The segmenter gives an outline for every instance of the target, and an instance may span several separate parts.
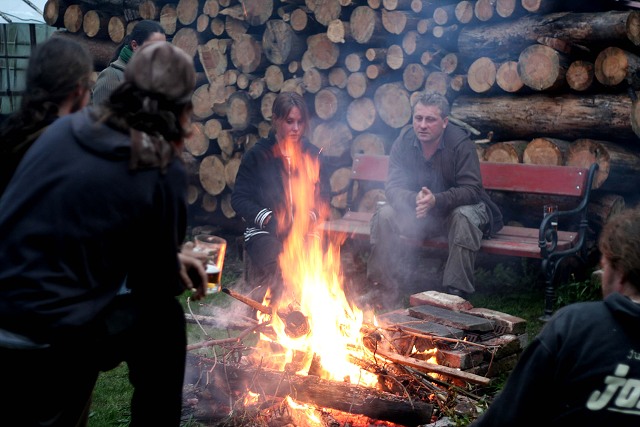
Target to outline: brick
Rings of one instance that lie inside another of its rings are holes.
[[[524,333],[526,329],[526,320],[509,314],[485,308],[472,308],[466,311],[467,313],[475,316],[479,316],[493,321],[497,327],[502,327],[504,333],[519,335]]]
[[[454,350],[438,349],[436,356],[437,363],[441,365],[464,370],[480,365],[484,360],[484,355],[485,351],[483,349],[470,347],[465,349]]]
[[[444,308],[455,311],[467,311],[473,309],[473,305],[468,301],[461,297],[435,291],[426,291],[411,295],[409,302],[411,306],[429,305]]]
[[[510,334],[506,334],[501,336],[495,337],[481,342],[481,344],[488,346],[495,346],[496,349],[492,357],[491,353],[487,352],[486,356],[486,360],[490,361],[493,356],[493,360],[503,358],[516,353],[520,353],[524,348],[525,345],[520,336]]]
[[[494,331],[494,325],[493,321],[480,317],[464,313],[433,306],[425,305],[408,308],[410,316],[416,317],[443,325],[467,331]]]

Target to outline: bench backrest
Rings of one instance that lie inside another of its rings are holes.
[[[584,195],[588,188],[589,169],[570,166],[558,166],[481,162],[480,164],[484,187],[488,190],[493,190],[539,194],[580,197]],[[351,182],[361,181],[386,182],[389,166],[389,157],[385,155],[360,155],[355,157],[352,165]],[[350,203],[353,195],[351,185],[348,194],[348,203]]]
[[[585,194],[589,172],[587,168],[568,166],[553,166],[541,165],[480,162],[483,184],[485,189],[529,193],[579,197]]]

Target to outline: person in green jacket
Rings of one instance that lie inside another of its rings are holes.
[[[100,72],[93,89],[92,96],[92,103],[95,105],[101,104],[108,99],[108,98],[115,89],[124,79],[124,69],[136,50],[146,44],[161,41],[166,41],[165,31],[158,22],[150,20],[144,20],[137,23],[130,34],[125,37],[110,65]]]

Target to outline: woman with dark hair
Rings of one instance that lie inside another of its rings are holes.
[[[168,42],[157,42],[139,50],[125,71],[125,79],[107,103],[61,118],[47,129],[24,157],[0,202],[0,388],[4,392],[0,404],[0,425],[75,426],[81,421],[100,370],[111,369],[123,360],[127,362],[134,391],[131,406],[131,426],[179,426],[186,353],[185,315],[175,296],[192,287],[195,300],[205,296],[207,279],[202,262],[179,251],[186,232],[186,197],[187,175],[180,158],[184,137],[190,128],[191,96],[196,82],[192,57]],[[125,281],[131,293],[118,296]],[[198,278],[195,284],[190,280],[187,269]],[[39,397],[31,399],[35,388]]]
[[[268,137],[260,140],[244,155],[238,171],[231,199],[232,207],[243,219],[247,226],[244,235],[245,247],[251,262],[253,281],[260,285],[267,284],[261,290],[271,287],[275,300],[281,290],[281,280],[278,264],[278,258],[283,248],[282,243],[289,233],[295,214],[295,201],[291,199],[291,179],[292,171],[290,159],[293,151],[299,151],[305,155],[318,158],[321,151],[304,136],[309,129],[309,114],[303,97],[294,92],[283,92],[276,97],[272,109],[272,130]],[[318,203],[328,199],[325,186],[320,183],[308,191],[315,191]],[[318,218],[318,210],[302,213],[311,217],[314,223]]]
[[[37,46],[29,59],[26,75],[26,86],[19,109],[0,124],[0,197],[4,191],[24,154],[45,129],[57,118],[76,111],[88,104],[90,93],[91,73],[93,69],[92,57],[84,47],[75,41],[59,37],[53,37]]]
[[[166,41],[165,31],[158,22],[151,20],[142,20],[135,25],[131,33],[127,35],[120,46],[116,49],[116,53],[109,66],[100,72],[93,89],[92,98],[92,103],[95,105],[101,104],[107,100],[109,96],[124,79],[124,71],[127,64],[133,55],[138,49],[146,44],[161,41]]]

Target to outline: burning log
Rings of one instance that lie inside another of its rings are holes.
[[[407,426],[415,426],[430,422],[434,404],[421,401],[415,401],[371,388],[334,381],[324,380],[314,376],[304,376],[262,369],[246,368],[219,363],[188,354],[188,366],[194,368],[187,373],[186,384],[197,384],[205,374],[209,379],[203,390],[197,394],[197,413],[193,415],[199,419],[219,419],[230,412],[229,402],[234,400],[235,396],[243,395],[248,391],[259,394],[262,401],[275,397],[283,398],[289,396],[299,401],[325,408],[333,408],[347,413],[364,415],[374,419],[383,420]]]
[[[285,331],[290,338],[299,338],[309,333],[310,329],[307,317],[300,310],[291,309],[289,306],[290,311],[278,311],[277,314],[285,322]],[[271,307],[262,304],[252,299],[226,288],[222,288],[222,292],[223,292],[259,311],[266,314],[272,315],[273,311]]]

